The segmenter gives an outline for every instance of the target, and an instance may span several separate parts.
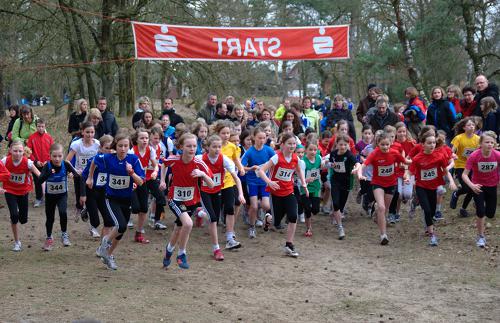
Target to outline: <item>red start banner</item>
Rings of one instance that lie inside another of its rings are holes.
[[[286,27],[252,28],[182,26],[133,22],[133,28],[136,58],[142,60],[187,60],[210,61],[256,61],[279,60],[322,60],[345,59],[349,58],[349,26]]]

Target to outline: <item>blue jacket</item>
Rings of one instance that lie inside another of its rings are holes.
[[[452,103],[446,100],[434,100],[428,108],[427,113],[426,120],[426,124],[435,126],[437,130],[442,130],[446,132],[448,138],[453,138],[453,128],[456,122],[456,112],[454,107]]]

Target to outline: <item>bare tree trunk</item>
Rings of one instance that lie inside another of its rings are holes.
[[[112,65],[108,63],[100,65],[100,76],[102,84],[102,95],[107,98],[109,107],[114,107],[113,83],[113,78]],[[112,33],[111,25],[112,21],[109,19],[101,19],[100,38],[100,48],[99,46],[101,60],[108,61],[111,57],[111,31]],[[112,1],[108,0],[103,0],[102,3],[101,12],[103,16],[111,16],[112,6]]]
[[[125,117],[127,115],[126,100],[128,88],[127,90],[126,85],[125,70],[124,63],[117,63],[118,71],[118,86],[119,90],[118,97],[119,106],[118,109],[118,113],[121,117]]]
[[[0,119],[3,119],[5,116],[5,106],[4,101],[6,97],[5,98],[4,91],[4,86],[3,79],[4,67],[3,63],[0,63]]]
[[[411,82],[419,92],[419,93],[427,102],[427,99],[423,88],[421,75],[416,66],[414,58],[412,49],[409,42],[407,35],[406,30],[401,13],[401,0],[391,0],[395,15],[396,19],[397,35],[404,52],[406,69]]]
[[[483,74],[483,61],[480,56],[478,52],[478,47],[474,39],[475,31],[476,31],[473,7],[471,1],[465,0],[461,1],[462,14],[465,25],[466,37],[466,41],[465,48],[471,60],[474,69],[475,75]]]
[[[282,65],[281,82],[282,96],[284,100],[287,96],[288,98],[288,92],[287,73],[287,69],[288,61],[282,61]],[[276,63],[275,71],[278,73],[277,67],[278,67]]]
[[[125,85],[127,89],[126,94],[126,108],[127,115],[133,114],[134,110],[135,103],[136,97],[136,63],[128,61],[124,64],[125,70]]]
[[[160,89],[160,97],[163,101],[163,98],[167,97],[169,93],[170,84],[172,76],[173,75],[169,72],[166,66],[164,62],[161,66],[161,70]]]

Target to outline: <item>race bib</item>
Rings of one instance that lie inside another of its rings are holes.
[[[93,156],[79,156],[78,161],[78,162],[82,169],[84,169],[87,165],[89,161]]]
[[[335,162],[333,165],[333,170],[338,173],[345,173],[346,171],[345,162]]]
[[[433,180],[437,178],[437,168],[433,168],[431,169],[421,170],[421,180],[425,181],[432,180]]]
[[[394,174],[394,165],[392,164],[393,165],[383,166],[379,166],[378,169],[378,176],[382,177],[386,177],[390,176]]]
[[[121,176],[113,175],[111,174],[109,178],[109,184],[108,184],[110,188],[119,190],[120,189],[124,189],[129,188],[130,184],[130,176]]]
[[[194,187],[174,187],[174,192],[173,190],[174,195],[173,200],[185,202],[185,201],[189,201],[193,199],[194,195]]]
[[[319,169],[315,169],[311,170],[307,170],[306,175],[306,179],[310,178],[315,180],[320,177],[319,176],[320,172]]]
[[[25,182],[25,180],[26,174],[17,174],[11,173],[10,178],[10,182],[16,183],[19,184],[24,184]]]
[[[275,178],[279,180],[286,181],[290,181],[295,170],[279,167],[275,175]]]
[[[477,149],[474,148],[465,148],[462,155],[467,158]]]
[[[214,183],[214,186],[220,186],[221,184],[221,173],[214,173],[212,179]],[[202,184],[204,186],[208,186],[204,180]]]
[[[98,186],[104,186],[106,184],[107,178],[107,173],[98,173],[97,178],[95,185]]]
[[[494,171],[497,167],[497,163],[496,161],[494,162],[478,162],[478,171],[484,173],[486,173]]]
[[[52,194],[59,194],[66,193],[67,189],[66,188],[65,182],[47,182],[46,186],[47,192],[47,193]]]

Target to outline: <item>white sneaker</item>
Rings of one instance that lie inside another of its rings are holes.
[[[32,207],[36,208],[40,207],[42,205],[43,201],[41,200],[36,199],[34,203],[34,206]]]
[[[159,221],[154,224],[154,229],[157,230],[166,230],[167,228],[167,226],[161,222]]]
[[[300,213],[302,214],[299,214],[299,222],[301,223],[305,223],[305,217],[304,213]]]
[[[343,227],[344,226],[339,225],[338,228],[338,238],[339,240],[343,240],[345,237],[345,233]]]
[[[128,222],[127,227],[129,228],[133,228],[134,226],[134,224],[132,220],[130,219]]]
[[[481,236],[480,235],[477,239],[476,243],[477,247],[482,248],[484,248],[486,245],[486,241],[485,237]]]
[[[15,252],[20,252],[22,250],[22,246],[21,241],[15,241],[13,248],[11,250]]]
[[[241,248],[241,244],[237,241],[234,239],[230,239],[232,240],[227,241],[226,246],[225,248],[229,250]]]
[[[92,227],[89,230],[90,234],[92,238],[99,238],[101,237],[100,234],[96,228]]]
[[[65,232],[63,232],[61,236],[61,239],[62,243],[64,246],[65,247],[71,246],[71,243],[69,239],[69,235]]]
[[[292,257],[294,257],[295,258],[299,256],[299,254],[296,250],[289,247],[285,245],[285,247],[283,249],[286,255]]]
[[[102,259],[103,263],[109,268],[107,269],[116,270],[117,270],[118,267],[117,266],[113,255],[108,255],[106,254]]]
[[[389,241],[387,234],[384,234],[380,236],[381,245],[386,245],[390,242]]]
[[[258,219],[257,218],[255,225],[257,227],[263,227],[264,224],[262,220]]]
[[[250,227],[248,230],[248,235],[250,239],[255,239],[256,237],[256,232],[255,227]]]

